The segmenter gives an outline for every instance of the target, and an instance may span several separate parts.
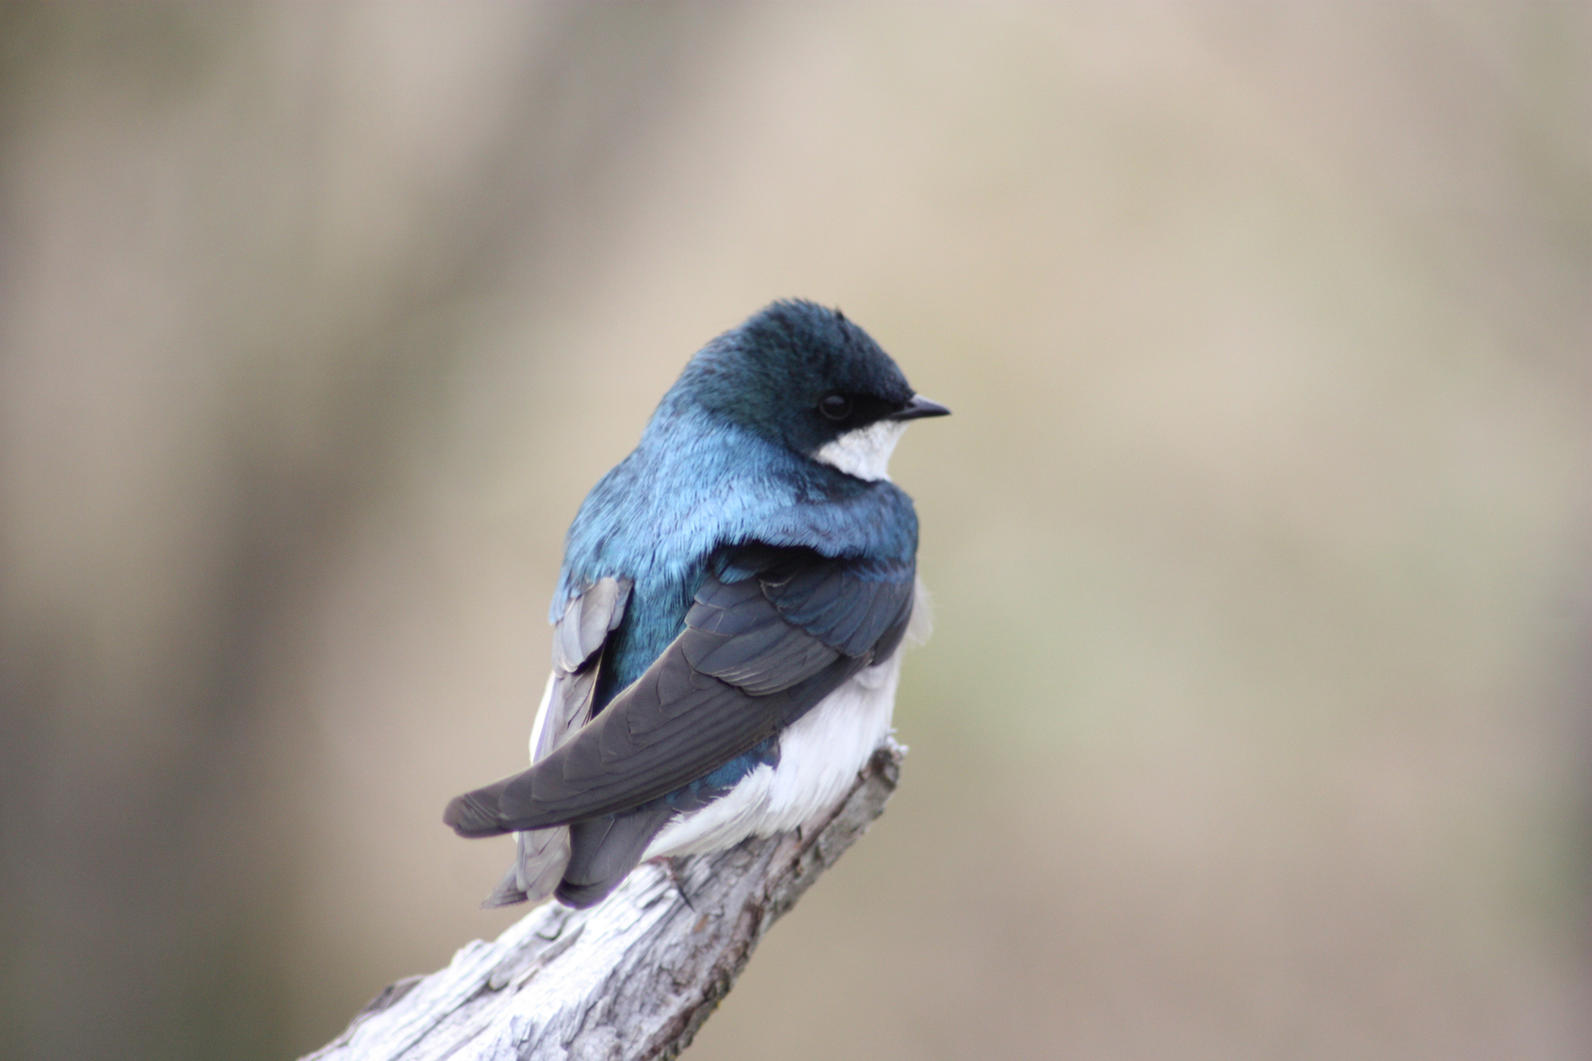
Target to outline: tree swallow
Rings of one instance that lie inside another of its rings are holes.
[[[774,303],[700,349],[662,399],[634,451],[604,476],[586,498],[568,532],[561,578],[553,603],[553,670],[530,736],[531,768],[452,800],[443,820],[464,837],[517,833],[517,859],[487,906],[556,897],[574,908],[599,903],[643,860],[710,851],[798,827],[839,800],[889,731],[902,645],[915,611],[918,525],[912,500],[886,477],[888,459],[908,420],[948,414],[948,409],[916,394],[892,359],[860,328],[835,310],[793,299]]]

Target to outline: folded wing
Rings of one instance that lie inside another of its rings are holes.
[[[898,647],[913,606],[912,563],[888,564],[822,556],[810,550],[746,544],[717,554],[687,614],[683,631],[641,677],[619,693],[605,709],[525,771],[453,800],[444,821],[465,837],[543,829],[625,812],[675,791],[750,750],[789,725],[860,669],[887,658]]]

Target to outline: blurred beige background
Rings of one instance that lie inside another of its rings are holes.
[[[921,570],[937,594],[937,637],[909,660],[896,722],[912,753],[888,815],[766,941],[691,1058],[1583,1058],[1588,1052],[1592,719],[1592,15],[1584,4],[1094,4],[6,5],[0,12],[0,912],[5,1042],[20,1057],[281,1058],[319,1046],[391,979],[433,969],[517,915],[476,909],[509,857],[508,843],[462,843],[438,821],[447,797],[518,765],[548,654],[545,614],[564,529],[588,486],[633,444],[653,404],[697,345],[778,295],[837,302],[957,415],[910,431],[893,467],[923,516]]]

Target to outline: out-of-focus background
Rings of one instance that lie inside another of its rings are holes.
[[[892,466],[922,514],[921,572],[937,593],[937,635],[908,661],[896,722],[912,753],[887,816],[770,936],[691,1052],[692,1058],[1584,1058],[1590,1048],[1592,901],[1592,15],[1584,4],[1066,4],[1062,5],[6,5],[0,12],[0,930],[5,1050],[20,1057],[283,1058],[319,1046],[391,979],[433,969],[519,915],[476,908],[509,858],[510,843],[460,842],[438,820],[447,797],[518,766],[549,653],[545,615],[565,528],[586,488],[633,444],[653,404],[697,346],[776,296],[803,295],[843,306],[955,417],[912,429]]]

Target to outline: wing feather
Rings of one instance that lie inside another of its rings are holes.
[[[685,629],[642,676],[621,692],[597,716],[525,771],[454,800],[444,819],[464,836],[543,828],[623,812],[673,792],[754,747],[794,721],[853,674],[895,651],[912,611],[914,571],[910,561],[889,567],[799,550],[753,545],[727,551],[715,560],[686,617]]]

